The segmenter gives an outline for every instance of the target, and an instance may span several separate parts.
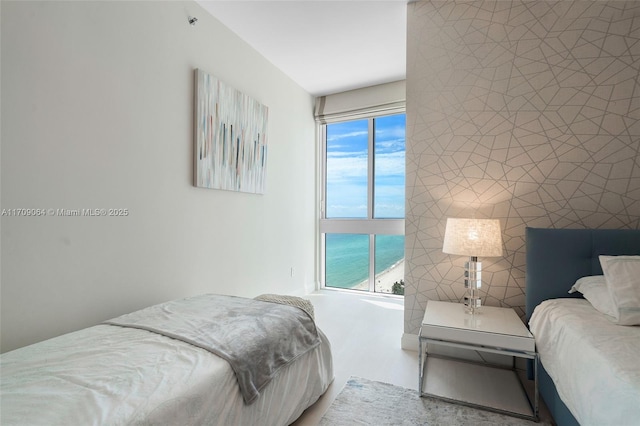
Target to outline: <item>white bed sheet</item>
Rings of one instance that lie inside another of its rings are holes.
[[[190,425],[288,425],[324,393],[333,379],[333,370],[330,345],[325,335],[319,331],[322,343],[279,372],[254,404],[245,405],[232,369],[225,360],[192,345],[143,330],[123,328],[109,325],[99,325],[3,354],[1,360],[0,424],[7,425]]]
[[[640,337],[640,326],[622,326],[613,324],[602,314],[593,308],[586,299],[549,299],[535,308],[530,320],[530,329],[535,338],[541,362],[555,384],[559,395],[579,423],[584,426],[625,425],[637,425],[640,420]]]

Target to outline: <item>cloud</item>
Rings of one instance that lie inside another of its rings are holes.
[[[405,152],[403,151],[394,152],[376,155],[375,172],[378,177],[386,175],[405,175]]]
[[[367,206],[362,204],[356,205],[349,205],[333,204],[329,206],[328,205],[327,214],[328,217],[337,218],[365,218],[367,215]]]
[[[364,218],[367,214],[367,186],[369,161],[368,138],[368,131],[362,122],[348,122],[332,125],[332,130],[327,133],[327,217]],[[403,217],[405,198],[405,130],[404,121],[390,118],[380,122],[380,126],[376,125],[375,136],[375,201],[376,217]]]
[[[405,152],[405,139],[392,139],[394,140],[382,141],[377,141],[375,145],[375,149],[377,155],[382,152]]]
[[[356,155],[352,155],[349,153],[332,153],[328,154],[327,163],[327,182],[340,182],[347,179],[367,177],[368,171],[368,160],[365,152],[361,152]],[[397,151],[388,153],[380,153],[376,155],[375,170],[376,178],[381,178],[387,175],[394,176],[405,175],[405,151]]]
[[[363,137],[368,138],[368,132],[369,131],[366,130],[362,131],[355,131],[347,133],[343,133],[327,135],[327,142],[332,142],[337,141],[342,139],[351,138]]]
[[[366,183],[368,171],[368,162],[366,156],[338,156],[327,159],[327,184],[333,184],[347,181],[351,181],[364,178]]]
[[[395,139],[399,139],[404,140],[406,135],[405,126],[403,125],[397,125],[399,126],[385,127],[376,129],[375,133],[375,137],[377,141],[383,140],[388,138]]]

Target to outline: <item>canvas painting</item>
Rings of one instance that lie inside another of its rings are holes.
[[[212,75],[200,70],[196,70],[195,141],[195,186],[200,187],[263,194],[265,190],[267,151],[267,134],[268,108],[250,97],[240,92]]]

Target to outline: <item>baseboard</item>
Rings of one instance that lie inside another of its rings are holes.
[[[419,348],[419,342],[418,335],[403,333],[401,341],[401,348],[404,350],[409,350],[413,351],[418,352]]]

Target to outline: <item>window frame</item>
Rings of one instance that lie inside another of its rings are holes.
[[[321,155],[320,166],[321,170],[320,195],[319,244],[320,258],[320,288],[344,291],[363,291],[346,289],[326,285],[326,234],[365,234],[369,236],[369,284],[367,293],[382,295],[393,295],[387,293],[375,292],[375,235],[405,235],[405,218],[374,218],[375,190],[375,130],[374,123],[377,118],[403,114],[406,120],[406,112],[403,107],[403,110],[382,112],[361,117],[348,117],[320,123]],[[342,122],[353,121],[367,119],[368,123],[367,217],[363,218],[326,218],[327,186],[327,126]],[[406,154],[406,133],[405,135],[405,156]]]

